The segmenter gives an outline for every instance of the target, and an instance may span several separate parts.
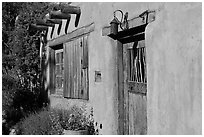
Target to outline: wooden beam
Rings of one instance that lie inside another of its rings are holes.
[[[50,14],[50,18],[53,19],[70,19],[71,17],[71,15],[66,13],[62,13],[59,9],[59,11],[51,11]]]
[[[141,33],[145,31],[145,28],[147,24],[143,24],[145,25],[142,25],[132,28],[122,31],[118,32],[119,33],[115,36],[116,38],[117,39],[121,39],[125,37],[126,36],[130,36],[136,34]]]
[[[47,23],[60,24],[62,23],[62,19],[47,19],[46,22]]]
[[[143,25],[146,25],[144,24],[149,23],[155,20],[155,11],[148,11],[148,16],[146,19],[146,15],[144,15],[144,18],[142,18],[138,16],[136,16],[136,17],[129,20],[128,19],[128,23],[130,27],[130,29],[136,27]],[[102,36],[106,36],[111,34],[111,31],[110,26],[105,26],[102,30]],[[147,19],[147,21],[145,20]],[[119,31],[121,31],[120,29]]]
[[[36,25],[40,25],[45,26],[54,27],[54,24],[46,22],[46,21],[41,19],[37,19],[36,21]]]
[[[75,25],[76,28],[78,25],[81,14],[81,10],[80,7],[74,6],[67,5],[69,6],[65,6],[61,9],[62,13],[75,14],[76,14]]]
[[[94,31],[95,26],[94,23],[92,23],[88,25],[75,30],[69,33],[58,37],[49,41],[48,40],[48,44],[47,42],[48,46],[52,47],[57,45],[60,44],[65,43],[72,40],[73,39],[78,37],[89,33],[93,31]]]
[[[37,25],[35,24],[30,24],[28,28],[28,31],[36,30],[40,30],[41,31],[46,30],[47,31],[48,30],[48,26]]]
[[[68,5],[69,6],[65,6],[61,8],[61,10],[63,13],[76,14],[80,14],[81,12],[81,11],[80,7],[76,6],[72,6]]]
[[[124,44],[132,42],[144,40],[145,38],[145,33],[141,33],[131,36],[125,37],[120,39],[116,39],[119,41]]]

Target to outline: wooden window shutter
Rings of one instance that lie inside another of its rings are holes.
[[[88,36],[84,36],[83,41],[83,47],[82,45],[83,49],[83,61],[82,64],[83,62],[82,67],[84,69],[88,68],[88,43],[87,39],[88,41]]]
[[[67,98],[71,97],[70,92],[71,92],[70,87],[71,83],[69,82],[71,81],[70,76],[70,68],[71,70],[70,61],[70,53],[69,55],[70,51],[70,45],[72,44],[68,43],[65,43],[64,46],[64,83],[63,96],[65,97],[69,97]]]
[[[81,67],[81,92],[80,90],[81,98],[87,100],[89,99],[88,95],[89,97],[88,90],[88,36],[84,36],[81,40],[82,45],[81,46],[81,54],[82,52],[81,57],[82,62]]]
[[[50,93],[53,94],[55,94],[55,50],[50,48],[49,60],[50,68],[50,72],[49,70],[50,76],[50,87],[49,85],[50,89]]]
[[[88,99],[88,53],[87,36],[73,40],[65,44],[64,45],[64,97],[71,98],[84,99]]]

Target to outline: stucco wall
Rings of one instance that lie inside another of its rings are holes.
[[[103,27],[108,26],[113,18],[113,12],[118,9],[121,9],[124,13],[129,11],[129,17],[130,19],[139,15],[148,8],[148,3],[89,3],[79,3],[79,6],[82,7],[82,16],[79,26],[82,25],[81,23],[88,22],[91,20],[95,23],[95,30],[90,34],[89,41],[89,82],[90,102],[93,106],[94,110],[94,116],[95,120],[98,124],[98,126],[102,123],[102,129],[99,128],[99,134],[108,135],[114,134],[118,134],[118,90],[117,57],[116,59],[117,51],[117,42],[107,36],[102,36],[102,31]],[[95,82],[95,71],[101,71],[101,82]]]
[[[81,18],[79,23],[79,27],[94,22],[95,26],[95,30],[90,34],[89,39],[89,87],[90,99],[89,101],[91,105],[93,105],[94,114],[95,122],[97,122],[97,127],[95,127],[99,129],[99,134],[107,134],[109,135],[114,134],[118,134],[118,87],[117,82],[118,82],[116,61],[117,61],[116,57],[117,53],[117,42],[107,36],[102,36],[102,31],[103,27],[108,26],[113,18],[113,12],[118,9],[121,9],[124,13],[127,12],[129,13],[129,19],[133,18],[137,16],[143,12],[148,9],[149,3],[108,3],[98,2],[96,3],[72,3],[72,5],[76,5],[80,6],[82,11]],[[95,82],[95,71],[101,71],[101,82]],[[70,25],[69,32],[75,29],[74,25]],[[70,24],[74,24],[73,19]],[[102,129],[99,128],[102,123]]]
[[[201,62],[201,4],[196,3],[192,4],[186,3],[116,3],[100,3],[72,3],[72,5],[77,5],[81,7],[82,12],[78,28],[87,25],[94,22],[95,26],[95,31],[90,33],[89,38],[89,101],[85,102],[90,106],[93,106],[95,123],[97,121],[97,128],[101,123],[103,128],[98,130],[100,134],[118,134],[118,99],[117,101],[118,94],[116,56],[116,42],[107,36],[102,36],[102,31],[103,27],[108,26],[113,17],[113,12],[118,9],[129,13],[129,19],[136,17],[147,9],[156,10],[156,20],[148,25],[146,30],[147,68],[148,85],[147,94],[147,118],[148,134],[201,134],[201,116]],[[60,104],[66,108],[67,104],[69,104],[70,100],[64,99],[52,98],[53,105]],[[69,26],[69,32],[78,29],[74,27],[75,15],[73,15]],[[101,82],[95,82],[95,71],[101,71]]]
[[[148,78],[147,101],[148,134],[201,134],[202,126],[202,50],[202,37],[201,39],[202,32],[201,27],[202,29],[202,7],[201,3],[164,3],[157,8],[156,21],[149,24],[146,30],[147,61],[147,74]]]

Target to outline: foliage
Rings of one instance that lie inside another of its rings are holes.
[[[2,5],[2,68],[3,72],[2,85],[2,92],[3,124],[3,134],[8,134],[10,128],[17,122],[22,118],[34,111],[36,111],[44,106],[48,101],[42,93],[42,89],[40,77],[39,60],[39,50],[35,41],[35,37],[38,35],[30,36],[27,30],[28,25],[34,22],[35,19],[42,16],[48,12],[50,3],[36,3],[28,2],[30,3],[22,2],[3,2]]]
[[[51,112],[48,110],[44,110],[38,113],[34,113],[30,115],[17,124],[16,129],[17,134],[28,135],[60,135],[64,132],[63,131],[62,127],[58,124],[57,125],[58,121],[57,118],[55,118],[53,119]]]
[[[75,106],[70,109],[66,110],[62,109],[57,109],[53,108],[49,109],[50,108],[45,108],[41,111],[37,113],[33,113],[26,117],[15,125],[15,130],[16,134],[27,135],[59,135],[63,134],[63,130],[88,130],[89,134],[90,135],[94,135],[93,115],[92,116],[93,111],[88,117],[83,113],[80,111],[83,110]]]
[[[57,112],[59,116],[59,122],[64,129],[67,130],[88,130],[89,134],[94,134],[94,126],[93,122],[94,124],[93,115],[93,110],[90,115],[87,116],[85,112],[84,110],[83,112],[83,109],[76,106],[71,107],[70,109],[66,110],[57,110]]]
[[[5,134],[9,134],[9,127],[13,124],[14,124],[16,120],[20,119],[21,115],[22,114],[18,112],[12,107],[14,96],[15,96],[16,86],[16,80],[12,77],[8,75],[3,75],[2,78],[2,109],[2,133]],[[14,120],[11,120],[12,119]]]
[[[3,125],[3,134],[9,134],[9,129],[18,122],[21,118],[25,117],[31,113],[40,110],[43,106],[47,106],[46,105],[45,103],[49,101],[45,100],[45,99],[47,99],[42,97],[41,92],[39,87],[35,87],[32,91],[20,85],[18,79],[16,79],[12,77],[9,75],[3,75],[2,80],[3,84],[2,89],[2,107],[3,113],[2,117],[4,122]]]
[[[40,68],[39,49],[39,38],[40,32],[36,31],[31,35],[27,30],[29,24],[34,23],[36,19],[41,19],[54,7],[60,6],[56,3],[42,2],[3,2],[2,5],[2,72],[3,76],[2,81],[3,81],[2,86],[2,92],[3,124],[3,134],[8,134],[11,127],[22,118],[34,112],[39,110],[48,103],[46,96],[42,90],[43,89],[42,85],[43,85],[41,78],[40,80],[41,72]]]

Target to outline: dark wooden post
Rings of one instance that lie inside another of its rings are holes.
[[[121,42],[117,41],[117,62],[118,78],[118,111],[119,115],[118,124],[118,133],[119,135],[123,135],[124,133],[124,84],[123,67],[123,44]]]

